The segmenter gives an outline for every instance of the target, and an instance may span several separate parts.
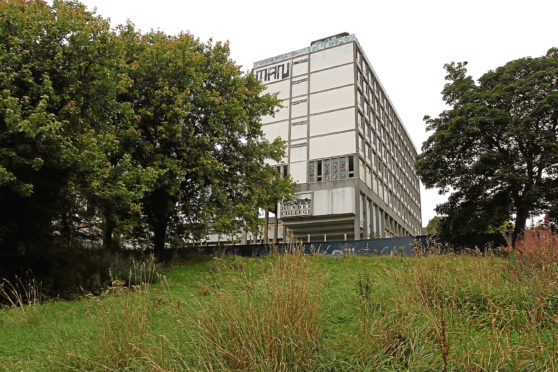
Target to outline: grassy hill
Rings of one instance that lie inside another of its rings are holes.
[[[0,369],[33,371],[56,370],[212,371],[232,370],[270,371],[466,370],[542,371],[558,369],[558,274],[556,236],[551,243],[520,247],[514,255],[429,255],[418,257],[341,257],[302,256],[295,251],[288,255],[263,258],[199,257],[157,269],[150,263],[138,265],[132,274],[140,284],[129,288],[117,279],[103,296],[88,296],[72,301],[55,301],[0,310]]]

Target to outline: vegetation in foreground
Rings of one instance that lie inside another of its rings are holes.
[[[166,371],[183,370],[294,371],[425,370],[487,370],[531,371],[556,370],[558,351],[558,236],[547,231],[529,231],[514,252],[484,255],[477,254],[449,255],[431,254],[414,257],[349,257],[337,258],[301,255],[295,250],[286,255],[254,259],[234,257],[193,257],[179,264],[162,269],[163,276],[156,273],[152,262],[136,265],[134,286],[127,286],[117,279],[101,296],[86,296],[80,300],[24,304],[15,300],[12,308],[0,310],[0,367],[9,370],[145,370]],[[158,274],[160,281],[149,285]]]

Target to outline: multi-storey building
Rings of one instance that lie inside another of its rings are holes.
[[[283,174],[289,174],[297,183],[295,200],[280,204],[279,217],[288,236],[303,240],[335,240],[414,235],[421,234],[421,211],[419,183],[415,170],[416,150],[392,103],[355,36],[345,33],[312,42],[309,47],[256,62],[253,69],[255,76],[265,84],[269,93],[277,93],[283,105],[274,115],[263,117],[263,131],[269,140],[280,137],[286,141],[288,146],[285,158],[277,166]]]

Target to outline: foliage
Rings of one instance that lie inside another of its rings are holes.
[[[545,57],[517,59],[483,75],[477,85],[471,77],[466,75],[466,63],[451,63],[446,65],[448,83],[442,91],[444,100],[450,107],[436,118],[425,117],[428,130],[433,132],[423,145],[423,152],[417,159],[417,172],[427,187],[439,187],[442,193],[451,192],[447,202],[438,206],[437,211],[444,216],[442,223],[443,234],[448,236],[487,232],[489,226],[499,226],[514,215],[513,243],[524,229],[528,216],[554,211],[557,200],[558,168],[558,49],[550,49]]]
[[[283,182],[280,189],[271,188],[272,168],[264,163],[265,159],[279,159],[283,152],[283,143],[278,140],[270,144],[262,136],[260,116],[273,113],[278,103],[276,98],[262,92],[263,88],[253,75],[244,75],[229,57],[228,43],[202,43],[187,33],[172,37],[155,31],[142,36],[129,25],[121,33],[127,44],[127,56],[132,84],[126,98],[135,112],[141,134],[141,140],[133,158],[144,167],[151,167],[161,171],[152,190],[146,193],[143,199],[145,221],[153,235],[155,250],[162,251],[168,235],[197,239],[207,234],[210,229],[220,233],[236,231],[248,224],[254,226],[258,207],[263,205],[263,198],[271,194],[277,199],[292,192],[291,182]]]
[[[428,235],[439,235],[441,231],[440,223],[441,221],[441,217],[439,216],[435,216],[428,222],[427,227],[427,231]]]
[[[9,0],[0,4],[0,275],[11,276],[31,268],[37,276],[52,282],[64,272],[66,266],[82,267],[72,259],[87,253],[73,253],[84,248],[102,248],[115,252],[125,245],[146,248],[151,240],[158,252],[168,245],[177,246],[213,231],[227,233],[256,225],[258,208],[288,196],[294,187],[290,179],[278,179],[264,160],[281,158],[284,144],[279,140],[270,143],[263,138],[260,117],[274,112],[278,102],[276,97],[263,93],[263,86],[250,74],[244,74],[229,56],[227,43],[202,43],[189,34],[171,36],[158,32],[141,34],[130,24],[111,29],[109,21],[87,10],[85,6],[75,1],[56,0],[51,4],[38,0]]]

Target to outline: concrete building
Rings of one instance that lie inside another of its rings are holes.
[[[416,235],[421,234],[421,209],[419,183],[415,170],[416,150],[390,99],[355,36],[345,33],[312,42],[308,47],[256,62],[253,67],[254,75],[267,86],[266,92],[279,94],[283,107],[273,115],[262,118],[264,134],[270,141],[279,136],[288,143],[286,157],[277,165],[282,174],[289,173],[297,183],[295,200],[279,205],[279,216],[284,230],[281,235],[305,241],[339,240]]]

